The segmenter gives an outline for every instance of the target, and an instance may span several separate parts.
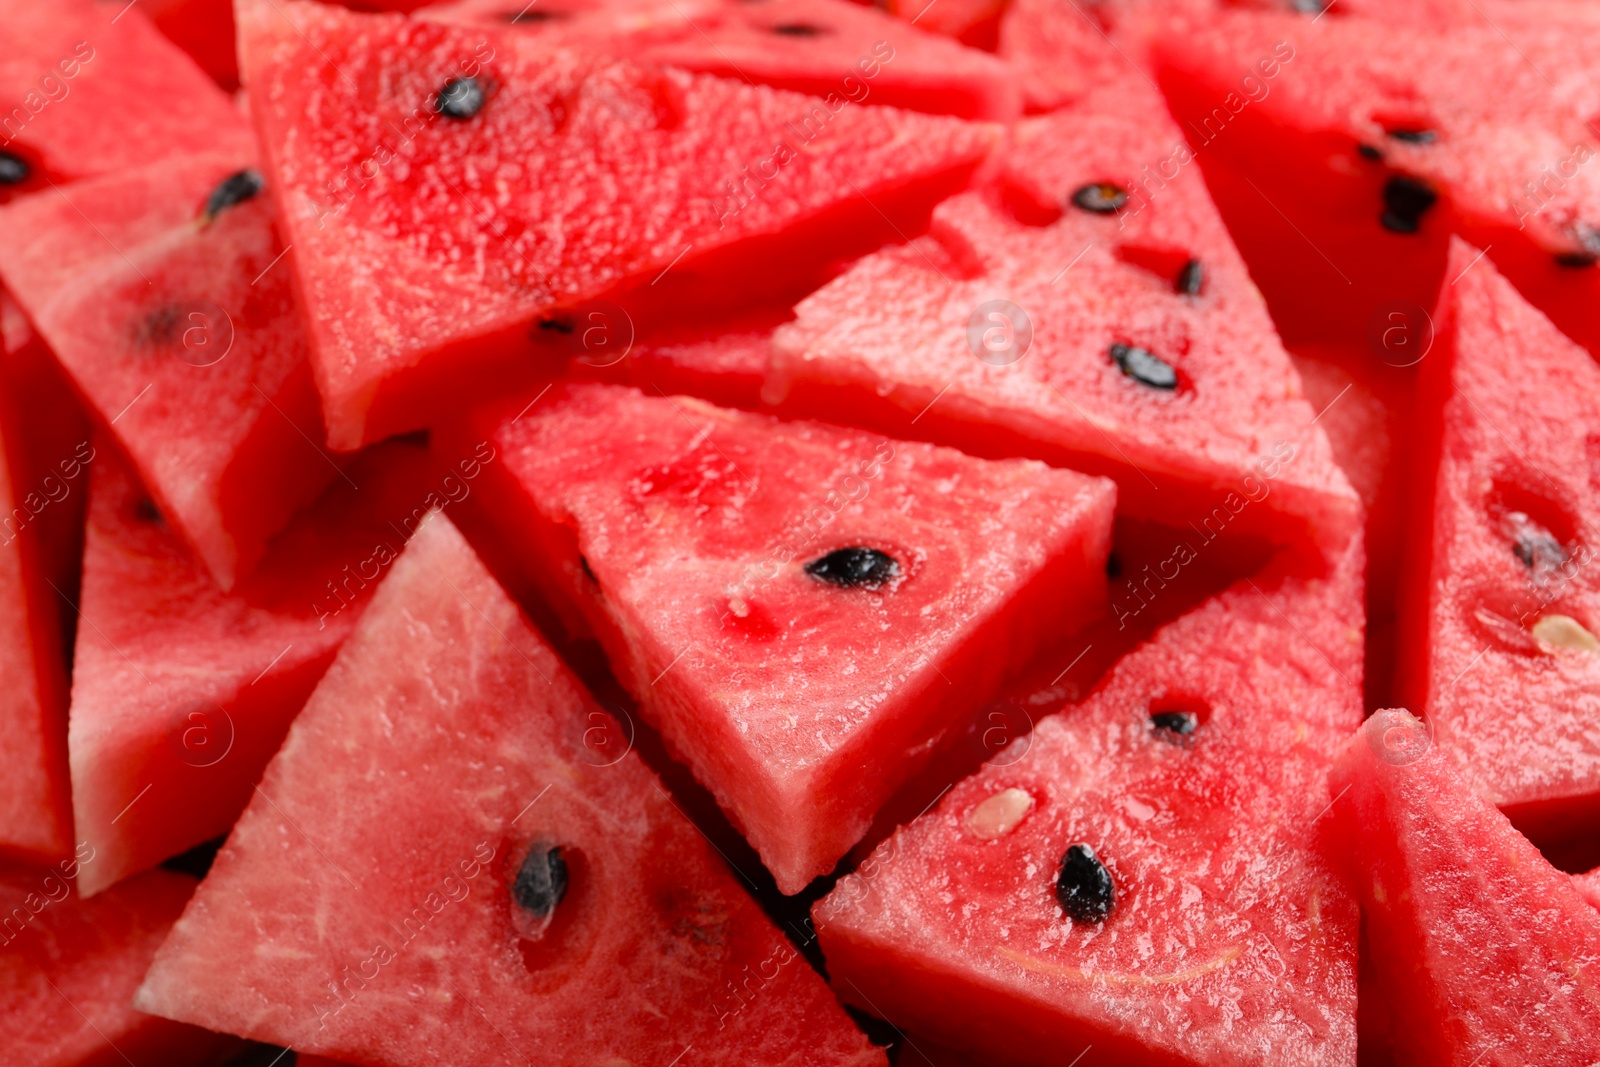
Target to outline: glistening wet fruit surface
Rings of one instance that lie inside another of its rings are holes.
[[[993,690],[1045,635],[1071,633],[1100,609],[1113,489],[1106,481],[1025,461],[985,462],[948,450],[815,423],[786,423],[694,402],[601,385],[554,388],[517,418],[476,428],[502,454],[480,498],[514,554],[558,602],[573,605],[606,645],[620,677],[762,855],[786,893],[827,871],[864,832],[877,808],[914,769],[956,714]]]
[[[1359,549],[1322,579],[1305,579],[1271,571],[1226,592],[1158,632],[1151,642],[1123,659],[1095,695],[1037,724],[1021,757],[1008,754],[950,790],[935,810],[895,833],[814,908],[814,918],[835,988],[844,999],[972,1053],[1021,1064],[1056,1065],[1087,1047],[1110,1062],[1220,1065],[1253,1062],[1256,1049],[1271,1047],[1274,1063],[1304,1065],[1354,1062],[1356,910],[1339,871],[1327,865],[1316,843],[1328,769],[1347,732],[1360,721]],[[1151,724],[1178,702],[1205,709],[1205,725],[1178,745]]]
[[[595,1058],[667,1063],[689,1045],[704,1063],[883,1064],[883,1056],[854,1028],[821,981],[755,904],[638,758],[593,744],[596,724],[613,724],[524,620],[452,525],[437,513],[424,522],[290,733],[192,905],[174,929],[137,997],[140,1008],[355,1062],[402,1063],[438,1058],[489,1065],[592,1064]],[[760,995],[747,1001],[729,990],[748,968],[762,972]]]

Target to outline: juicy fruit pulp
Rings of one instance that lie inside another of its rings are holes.
[[[589,697],[522,617],[448,520],[435,514],[416,532],[304,710],[188,910],[170,934],[135,1001],[141,1009],[361,1063],[589,1064],[597,1062],[668,1063],[688,1046],[705,1063],[881,1064],[884,1058],[857,1032],[818,978],[740,888],[637,757],[621,747],[622,731]],[[543,916],[523,906],[516,888],[531,852],[540,851],[549,889],[551,845],[559,846],[568,886]],[[733,992],[745,980],[755,993],[747,999]]]
[[[608,649],[620,677],[758,850],[786,893],[827,871],[864,832],[878,806],[907,778],[954,716],[981,699],[1048,634],[1069,632],[1102,610],[1113,489],[1107,482],[1031,462],[984,462],[950,451],[817,424],[791,423],[608,386],[580,385],[555,389],[506,423],[480,427],[504,458],[490,475],[486,506],[529,570],[559,602],[574,604]]]
[[[70,884],[74,874],[92,868],[98,857],[92,847],[80,845],[75,855],[43,870],[0,866],[0,913],[6,917],[0,935],[0,1043],[7,1062],[30,1067],[99,1067],[113,1063],[159,1063],[173,1067],[201,1067],[218,1062],[240,1045],[236,1039],[135,1012],[128,1002],[161,942],[195,887],[192,878],[166,871],[152,871],[91,901],[80,900]]]
[[[338,472],[316,443],[324,436],[307,358],[307,347],[269,198],[254,194],[248,155],[178,157],[71,187],[70,198],[40,195],[12,205],[0,217],[10,239],[0,253],[0,273],[84,396],[135,464],[163,510],[224,589],[250,570],[273,535]]]
[[[986,456],[1026,455],[1115,478],[1125,514],[1204,529],[1206,540],[1247,531],[1283,543],[1339,545],[1357,530],[1361,506],[1338,469],[1263,306],[1191,166],[1168,181],[1139,174],[1139,165],[1164,160],[1176,169],[1189,160],[1156,93],[1125,73],[1061,111],[1019,122],[1004,155],[997,195],[964,194],[939,205],[928,239],[868,256],[796,307],[796,321],[777,330],[766,399],[827,418],[872,426],[897,436],[919,436]],[[1199,293],[1184,293],[1195,273],[1199,263]]]
[[[993,127],[869,106],[833,110],[813,98],[665,68],[641,67],[560,48],[528,35],[348,13],[311,3],[270,4],[260,0],[239,8],[245,75],[312,327],[313,359],[332,446],[342,449],[432,423],[454,402],[505,392],[507,378],[539,373],[537,353],[560,354],[546,339],[572,333],[579,315],[602,314],[610,331],[632,331],[737,292],[736,302],[776,293],[789,299],[817,282],[831,263],[915,229],[934,199],[962,183],[996,138]],[[485,102],[470,118],[452,118],[435,107],[442,86],[464,76],[484,84]],[[338,124],[305,125],[309,112],[341,116]]]
[[[139,167],[166,154],[253,151],[248,131],[240,126],[229,98],[151,25],[143,11],[87,0],[60,0],[46,5],[24,0],[0,1],[0,23],[6,30],[7,46],[0,60],[0,149],[10,163],[0,169],[0,202],[20,194],[99,175],[110,175]]]
[[[657,4],[628,4],[626,15],[606,5],[570,4],[538,5],[543,18],[511,22],[517,29],[580,48],[690,70],[857,104],[885,105],[962,117],[1004,120],[1014,117],[1019,105],[1011,73],[995,58],[847,0],[765,0],[757,5],[728,0],[666,0]],[[501,28],[507,25],[505,0],[462,0],[425,9],[421,16],[468,25]]]
[[[375,589],[377,580],[404,547],[404,538],[428,512],[422,485],[427,449],[400,439],[374,447],[277,538],[255,572],[229,592],[221,591],[178,540],[130,471],[102,444],[92,473],[91,498],[69,725],[69,747],[77,834],[99,857],[79,875],[79,891],[91,895],[142,869],[226,833],[250,798],[254,783]]]
[[[1520,1067],[1531,1062],[1552,1067],[1586,1067],[1600,1057],[1600,1001],[1595,980],[1600,973],[1600,915],[1582,898],[1568,875],[1554,869],[1498,812],[1457,777],[1425,725],[1404,711],[1379,711],[1351,738],[1331,783],[1342,847],[1356,877],[1384,1003],[1405,1013],[1392,1021],[1391,1036],[1407,1062],[1427,1067]]]
[[[1277,569],[1240,584],[1170,625],[1122,661],[1093,696],[1040,722],[1029,738],[950,791],[936,810],[901,829],[815,907],[814,919],[836,992],[845,1000],[972,1053],[1027,1064],[1060,1064],[1088,1044],[1109,1063],[1354,1065],[1357,911],[1340,874],[1320,856],[1318,835],[1327,772],[1343,738],[1360,721],[1360,553],[1357,545],[1331,574],[1315,579]]]
[[[1444,291],[1438,350],[1424,370],[1425,437],[1438,446],[1419,458],[1418,486],[1425,486],[1413,524],[1416,542],[1407,573],[1401,662],[1409,668],[1402,691],[1428,722],[1437,746],[1459,775],[1541,842],[1591,835],[1593,814],[1600,811],[1600,648],[1591,635],[1600,624],[1600,589],[1590,567],[1599,538],[1600,494],[1590,478],[1595,448],[1590,428],[1600,419],[1600,373],[1587,353],[1556,330],[1475,250],[1457,241],[1450,260],[1458,279]]]

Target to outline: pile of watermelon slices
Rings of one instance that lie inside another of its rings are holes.
[[[1600,14],[1581,0],[368,0],[0,0],[0,978],[0,1067],[522,1067],[888,1067],[1596,1067],[1600,1053]]]

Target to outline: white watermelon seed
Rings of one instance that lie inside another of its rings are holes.
[[[1557,648],[1594,653],[1600,651],[1600,643],[1592,633],[1576,620],[1569,616],[1561,614],[1550,614],[1539,618],[1532,628],[1532,634],[1541,643]]]
[[[1033,805],[1033,797],[1024,790],[1012,787],[995,794],[975,805],[968,815],[967,824],[972,834],[981,840],[990,840],[1007,834],[1021,822]]]

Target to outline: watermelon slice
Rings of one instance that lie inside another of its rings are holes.
[[[61,0],[45,5],[26,0],[0,0],[0,24],[8,41],[0,65],[0,203],[17,194],[83,178],[135,169],[167,154],[252,151],[247,129],[241,128],[231,102],[182,51],[162,37],[140,9],[90,0]]]
[[[486,415],[476,430],[502,454],[479,500],[551,598],[576,607],[606,647],[620,678],[752,842],[787,894],[830,869],[867,828],[875,810],[925,759],[932,741],[963,711],[984,701],[1043,638],[1074,629],[1103,609],[1113,489],[1107,482],[1029,462],[988,463],[945,450],[816,424],[785,424],[683,398],[652,397],[612,386],[560,387],[502,426]]]
[[[1156,45],[1161,81],[1202,162],[1219,203],[1287,338],[1366,343],[1401,305],[1428,310],[1445,274],[1448,234],[1455,232],[1485,252],[1517,287],[1571,337],[1600,354],[1600,267],[1600,176],[1589,166],[1597,79],[1596,23],[1560,17],[1546,5],[1505,4],[1491,17],[1472,10],[1464,20],[1395,25],[1372,19],[1237,13],[1169,28]]]
[[[795,322],[777,331],[767,399],[830,418],[950,444],[984,456],[1026,455],[1116,478],[1126,514],[1206,529],[1208,542],[1226,530],[1262,534],[1283,543],[1340,545],[1359,528],[1360,505],[1332,457],[1291,364],[1194,168],[1179,169],[1190,157],[1153,90],[1130,76],[1111,81],[1065,110],[1020,122],[1006,151],[1000,201],[969,193],[939,205],[928,241],[871,255],[797,306]]]
[[[848,103],[884,105],[969,118],[1013,119],[1019,107],[1017,87],[1004,62],[849,0],[763,0],[758,4],[711,0],[591,7],[575,2],[530,5],[522,0],[458,0],[422,10],[419,17],[486,28],[513,26],[574,47],[825,97]]]
[[[225,589],[250,570],[271,536],[339,470],[318,445],[324,437],[288,268],[278,262],[286,251],[274,232],[271,205],[247,156],[182,157],[73,186],[69,197],[50,193],[25,199],[0,213],[0,223],[12,238],[0,252],[0,274],[102,420],[116,434],[165,512]]]
[[[380,575],[403,548],[406,533],[425,513],[427,448],[399,439],[375,447],[349,467],[350,482],[338,481],[277,540],[257,571],[228,594],[220,590],[171,532],[137,480],[108,447],[99,449],[93,480],[70,718],[69,745],[77,833],[99,856],[79,877],[80,891],[89,895],[229,830],[294,717],[359,617]]]
[[[1592,428],[1600,418],[1600,368],[1514,290],[1477,251],[1458,241],[1450,259],[1455,276],[1439,313],[1441,351],[1425,370],[1430,413],[1423,440],[1438,439],[1436,475],[1418,482],[1432,487],[1406,578],[1402,664],[1409,666],[1402,691],[1424,712],[1438,747],[1458,775],[1540,840],[1590,834],[1600,807],[1600,641],[1600,586],[1590,565],[1600,538],[1600,492],[1590,479],[1597,449]]]
[[[431,423],[472,396],[502,394],[509,379],[537,375],[548,360],[530,359],[531,350],[558,353],[583,312],[603,297],[637,329],[712,304],[803,292],[834,262],[914,230],[934,201],[962,183],[996,138],[994,127],[882,108],[833,108],[812,98],[723,79],[613,61],[548,45],[538,36],[352,14],[314,3],[253,1],[240,6],[241,57],[312,327],[313,362],[333,447],[342,449]]]
[[[0,1047],[5,1049],[5,1063],[34,1067],[106,1067],[114,1062],[192,1067],[220,1063],[241,1046],[236,1039],[137,1012],[128,1004],[157,948],[194,890],[194,879],[173,872],[152,871],[90,902],[79,899],[72,890],[73,873],[90,869],[97,858],[92,847],[80,846],[75,855],[46,870],[0,866],[0,1008]]]
[[[1388,1004],[1403,1011],[1390,1035],[1407,1064],[1495,1067],[1587,1067],[1600,1058],[1600,916],[1580,895],[1569,876],[1553,868],[1494,808],[1456,775],[1442,749],[1430,743],[1428,727],[1405,711],[1376,712],[1349,743],[1331,782],[1343,852],[1354,866],[1379,981]]]
[[[979,774],[956,785],[935,810],[898,831],[814,908],[814,922],[836,993],[858,1007],[991,1061],[1060,1066],[1090,1046],[1100,1062],[1148,1065],[1354,1065],[1358,912],[1342,877],[1318,852],[1326,774],[1343,738],[1360,722],[1360,553],[1358,544],[1325,577],[1309,578],[1278,567],[1238,585],[1172,624],[1122,662],[1089,700],[1040,722],[1020,751],[1005,751]]]
[[[421,525],[299,719],[193,902],[162,948],[134,1003],[144,1010],[363,1064],[469,1063],[482,1065],[668,1063],[691,1047],[696,1064],[882,1064],[883,1058],[850,1023],[814,972],[749,899],[635,754],[613,751],[622,734],[532,630],[448,520],[436,515]]]

